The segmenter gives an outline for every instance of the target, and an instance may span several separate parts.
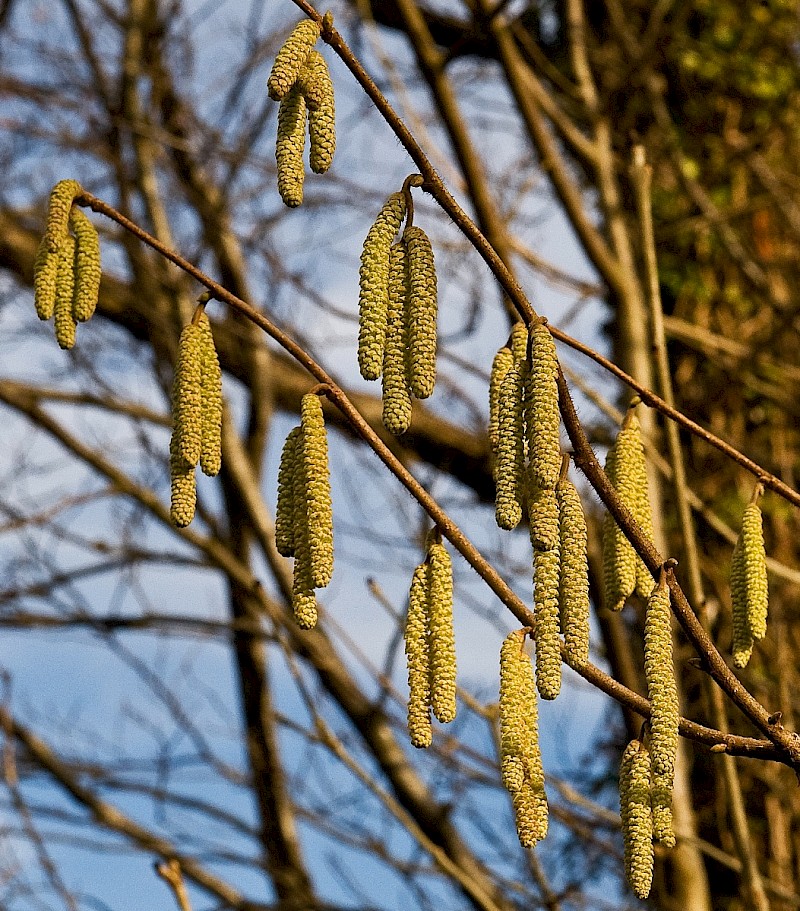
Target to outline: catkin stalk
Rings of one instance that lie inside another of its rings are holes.
[[[569,663],[577,668],[586,663],[589,657],[589,591],[586,523],[579,492],[566,476],[559,480],[556,489],[559,512],[559,536],[561,569],[559,583],[559,606],[561,629],[564,636]]]
[[[223,409],[222,386],[222,374],[214,342],[212,329],[210,321],[204,311],[199,317],[201,366],[201,444],[200,465],[204,474],[213,477],[219,473],[221,466],[222,415]]]
[[[432,729],[430,712],[431,696],[431,674],[428,637],[429,619],[428,615],[430,586],[429,579],[430,564],[424,563],[415,569],[410,591],[408,612],[405,630],[405,651],[407,659],[409,694],[407,724],[412,745],[418,748],[426,748],[432,743]]]
[[[547,700],[555,699],[560,692],[561,680],[561,663],[559,633],[560,622],[559,611],[559,590],[560,558],[558,546],[548,550],[534,550],[534,614],[535,618],[534,637],[536,656],[536,683],[540,696]]]
[[[334,557],[333,550],[333,519],[328,458],[328,447],[321,400],[316,394],[311,393],[303,396],[301,403],[302,444],[300,450],[303,462],[306,494],[307,531],[310,577],[314,588],[326,587],[332,578]]]
[[[407,380],[406,365],[407,329],[405,316],[407,291],[406,252],[404,243],[400,242],[392,247],[390,252],[387,319],[383,366],[383,424],[393,435],[401,435],[407,431],[411,421],[412,409],[411,395]]]
[[[518,525],[522,517],[525,484],[523,399],[525,376],[527,369],[523,361],[509,370],[500,387],[498,414],[497,453],[495,467],[496,491],[496,521],[499,527],[510,530]]]
[[[299,426],[292,429],[287,436],[281,454],[278,475],[278,489],[275,526],[276,546],[279,553],[287,558],[295,555],[295,521],[294,482],[295,461],[297,454],[297,443],[302,432]]]
[[[403,239],[407,252],[408,294],[406,304],[406,319],[408,336],[407,361],[409,386],[413,395],[420,400],[430,396],[434,389],[436,373],[437,324],[437,282],[433,250],[429,239],[421,228],[412,225],[404,230]]]
[[[442,723],[452,722],[456,715],[456,655],[453,625],[453,580],[451,559],[443,544],[434,541],[428,548],[429,578],[430,587],[428,605],[431,688],[431,704],[435,717]]]
[[[304,172],[303,155],[305,143],[306,121],[306,105],[304,97],[297,87],[293,87],[283,98],[279,108],[276,147],[276,156],[278,191],[284,203],[291,208],[297,207],[302,204],[303,196]]]
[[[299,74],[320,34],[320,26],[312,19],[303,19],[292,31],[276,56],[268,81],[268,93],[270,98],[277,101],[283,100],[298,79]]]
[[[531,361],[525,395],[525,415],[530,475],[533,483],[543,489],[553,489],[557,482],[561,466],[559,431],[560,421],[557,384],[558,364],[555,346],[552,336],[544,324],[538,323],[531,331]]]

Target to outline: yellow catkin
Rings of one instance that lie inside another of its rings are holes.
[[[188,465],[178,451],[176,432],[173,431],[170,446],[171,509],[171,520],[178,527],[185,527],[189,525],[194,517],[196,503],[195,468]]]
[[[531,362],[525,397],[525,415],[531,480],[541,488],[553,489],[558,479],[561,466],[559,431],[560,419],[558,405],[558,392],[556,380],[558,368],[556,351],[552,336],[545,325],[537,324],[531,331]]]
[[[560,556],[558,546],[550,550],[534,550],[534,614],[535,618],[534,637],[536,657],[536,682],[540,696],[547,700],[555,699],[560,692],[561,676],[559,597]]]
[[[306,101],[308,112],[308,122],[310,146],[309,163],[313,172],[320,174],[327,172],[332,163],[336,147],[335,110],[334,88],[324,58],[316,51],[312,50],[302,72],[298,87]]]
[[[676,838],[673,825],[672,802],[672,787],[666,785],[663,781],[653,778],[651,782],[651,797],[653,836],[654,843],[663,845],[670,848],[675,846]]]
[[[40,320],[49,320],[53,315],[55,306],[59,253],[51,251],[46,238],[44,238],[39,245],[34,265],[34,301],[37,314]]]
[[[383,424],[392,434],[399,435],[405,433],[410,425],[412,413],[411,393],[407,381],[406,364],[407,330],[405,315],[407,288],[406,255],[405,245],[401,242],[392,247],[390,252],[387,319],[383,366]]]
[[[431,703],[434,715],[442,723],[452,722],[456,715],[456,655],[453,625],[453,580],[451,559],[443,543],[432,542],[428,549],[429,579],[429,637],[431,688]]]
[[[328,585],[332,577],[334,560],[333,539],[333,516],[328,459],[327,437],[320,397],[314,394],[305,394],[301,402],[301,412],[302,442],[300,450],[304,464],[307,510],[307,533],[311,577],[314,588],[322,588]]]
[[[201,470],[208,476],[215,476],[219,473],[221,466],[222,413],[223,409],[222,386],[222,374],[215,346],[211,324],[204,312],[199,319],[201,350],[201,392],[202,396],[201,419],[201,432],[202,440],[200,462]]]
[[[301,428],[296,442],[297,450],[293,475],[294,534],[294,555],[292,603],[295,620],[302,629],[311,629],[317,624],[318,614],[309,544],[308,491],[305,460],[302,456],[304,445],[303,432]]]
[[[643,900],[648,897],[652,882],[654,856],[652,840],[653,833],[650,788],[650,754],[638,740],[632,740],[623,753],[619,776],[620,790],[620,810],[624,848],[625,870],[630,885],[637,897]]]
[[[607,512],[603,518],[602,533],[604,586],[606,607],[616,612],[623,608],[627,599],[635,590],[637,578],[637,556],[633,548],[611,514]],[[615,446],[608,451],[605,466],[605,471],[612,486],[619,492],[619,475],[617,455]]]
[[[202,447],[202,330],[198,325],[190,323],[182,331],[180,336],[173,388],[173,425],[175,429],[177,452],[189,466],[195,466],[200,458]]]
[[[358,362],[362,377],[367,380],[375,380],[382,375],[387,320],[390,249],[407,210],[403,193],[394,193],[387,199],[365,239],[361,255],[359,277],[359,321]]]
[[[309,53],[304,64],[297,77],[297,86],[305,98],[309,112],[318,110],[325,101],[327,95],[332,88],[330,76],[325,60],[321,53],[313,49]]]
[[[291,208],[301,206],[303,198],[304,170],[303,156],[305,144],[306,122],[306,103],[300,91],[295,87],[290,90],[282,100],[279,108],[276,147],[277,180],[279,193],[284,203]]]
[[[510,347],[516,361],[527,361],[528,335],[528,330],[526,324],[521,322],[515,322],[512,328],[510,336]]]
[[[408,330],[408,380],[412,394],[419,399],[425,399],[433,393],[436,375],[437,325],[437,282],[433,251],[429,238],[421,228],[413,226],[404,229],[403,238],[407,252],[408,295],[406,305],[406,319]]]
[[[276,547],[279,553],[287,558],[295,555],[295,515],[294,492],[294,473],[298,439],[302,432],[299,426],[292,429],[287,436],[281,454],[278,475],[278,488],[275,527]]]
[[[76,338],[76,324],[73,311],[75,239],[68,235],[63,240],[58,252],[58,263],[56,277],[56,291],[54,309],[54,325],[55,337],[60,347],[66,350],[70,349],[74,346]]]
[[[743,567],[747,623],[752,639],[756,641],[763,639],[766,634],[768,607],[768,591],[766,559],[761,511],[757,503],[751,502],[744,511],[740,536]]]
[[[76,247],[75,254],[75,283],[73,301],[73,314],[76,322],[86,322],[94,313],[98,300],[101,276],[100,246],[97,232],[93,224],[80,208],[73,206],[69,218],[69,223],[75,238]]]
[[[303,66],[306,62],[310,52],[320,35],[320,27],[316,22],[310,19],[303,19],[292,31],[276,56],[268,81],[268,93],[270,98],[277,101],[284,99],[295,83]]]
[[[68,233],[69,219],[73,201],[82,191],[80,184],[73,179],[59,181],[53,188],[50,195],[46,225],[43,243],[51,253],[57,252]]]
[[[560,570],[559,589],[559,607],[561,627],[570,664],[577,667],[587,662],[589,657],[589,610],[590,606],[587,549],[587,531],[585,518],[579,493],[570,480],[565,477],[559,480],[556,489],[559,513]]]
[[[647,470],[641,426],[635,412],[631,417],[626,428],[621,429],[619,436],[623,438],[623,443],[618,445],[630,450],[630,455],[625,457],[630,460],[631,470],[635,486],[635,493],[630,503],[626,502],[638,524],[650,542],[654,540],[653,520],[647,476]],[[653,577],[642,559],[637,554],[636,565],[636,594],[646,602],[654,584]]]
[[[501,385],[507,374],[514,365],[514,356],[509,347],[501,347],[494,358],[490,374],[489,391],[489,420],[488,433],[491,450],[496,455],[498,440],[498,420],[500,391]]]
[[[544,787],[544,776],[539,745],[537,700],[533,672],[530,659],[524,650],[525,630],[519,630],[508,635],[502,645],[500,657],[500,684],[499,707],[501,769],[503,784],[511,794],[518,834],[521,844],[526,847],[532,847],[547,834],[547,802]]]
[[[644,664],[648,695],[651,704],[650,735],[650,746],[653,793],[659,796],[659,809],[658,818],[654,818],[654,829],[658,841],[669,842],[673,839],[671,828],[666,828],[670,820],[665,810],[671,807],[671,795],[673,784],[678,743],[679,703],[673,663],[670,600],[670,593],[665,581],[661,580],[653,589],[646,606],[644,637]]]
[[[741,536],[733,549],[730,577],[730,584],[732,604],[732,625],[733,637],[732,648],[733,660],[736,667],[741,668],[746,667],[752,654],[754,642],[748,621],[748,605],[747,601]]]
[[[497,452],[495,466],[496,494],[496,521],[499,527],[510,530],[516,527],[521,520],[524,501],[524,403],[523,399],[526,370],[524,361],[509,370],[500,386],[498,412]]]
[[[533,547],[540,550],[551,550],[559,545],[559,518],[557,498],[554,490],[535,487],[529,488],[528,508],[530,539]]]
[[[409,693],[407,724],[412,745],[418,748],[426,748],[432,743],[432,729],[430,712],[431,690],[428,633],[429,564],[423,563],[415,569],[409,595],[409,604],[405,632],[405,650],[407,661]]]

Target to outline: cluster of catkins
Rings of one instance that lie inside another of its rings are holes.
[[[431,712],[442,723],[452,722],[456,715],[456,657],[453,627],[453,580],[451,559],[436,529],[429,537],[426,560],[415,569],[409,595],[409,603],[405,634],[405,650],[407,658],[409,691],[408,712],[408,728],[412,744],[419,748],[429,747],[432,741]]]
[[[45,233],[38,249],[34,266],[34,291],[36,312],[41,320],[48,320],[53,316],[56,341],[62,349],[70,349],[75,345],[77,323],[89,320],[95,311],[98,298],[101,275],[100,252],[98,234],[91,222],[81,209],[73,204],[74,198],[82,193],[81,185],[75,180],[62,180],[51,190]]]
[[[196,497],[195,468],[199,461],[203,474],[216,477],[221,467],[222,379],[210,322],[203,309],[198,311],[193,321],[182,330],[179,342],[173,389],[173,430],[170,445],[171,517],[176,527],[188,526],[195,515]]]
[[[758,501],[763,491],[759,484],[744,512],[740,534],[733,551],[730,576],[733,635],[732,651],[735,667],[744,668],[749,661],[755,641],[761,640],[766,634],[768,607],[768,591],[765,548],[763,535],[762,516]]]
[[[437,318],[437,284],[432,246],[424,230],[408,224],[399,240],[394,242],[406,214],[406,197],[402,191],[391,195],[381,209],[364,242],[360,265],[359,324],[358,360],[361,374],[367,380],[383,379],[383,423],[393,435],[405,434],[411,422],[412,398],[425,399],[433,393],[436,372]]]
[[[554,699],[561,689],[561,658],[559,633],[563,633],[568,661],[578,667],[589,659],[589,608],[586,524],[578,491],[566,476],[566,463],[560,451],[557,377],[558,365],[553,339],[545,324],[539,321],[528,332],[522,323],[514,326],[509,343],[496,354],[492,367],[490,383],[490,442],[495,459],[496,521],[501,528],[514,529],[527,511],[534,556],[534,632],[537,688],[543,699]]]
[[[305,138],[307,121],[310,144],[309,165],[315,173],[324,174],[331,166],[336,147],[334,90],[326,62],[314,46],[321,33],[321,26],[315,20],[303,19],[293,30],[277,54],[268,82],[269,97],[280,102],[276,146],[276,157],[279,193],[284,203],[293,208],[301,205],[303,199]]]
[[[278,494],[276,514],[276,547],[283,556],[294,557],[292,601],[295,618],[300,628],[311,629],[316,625],[318,612],[314,589],[328,586],[333,574],[333,525],[327,439],[321,400],[317,394],[310,393],[303,396],[301,404],[301,423],[288,434],[281,454],[278,478]]]

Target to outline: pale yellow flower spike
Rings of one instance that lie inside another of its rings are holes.
[[[536,657],[536,682],[540,696],[544,699],[551,700],[556,698],[560,691],[561,679],[559,596],[560,557],[558,546],[550,550],[534,550],[534,613],[535,619],[534,638]]]
[[[606,607],[616,612],[623,608],[627,599],[635,590],[637,578],[637,556],[632,546],[610,513],[606,512],[603,517],[602,533],[604,586]],[[611,484],[620,495],[620,480],[616,444],[608,452],[605,465],[605,471]],[[626,478],[627,489],[631,485]]]
[[[202,445],[200,459],[200,465],[204,474],[213,477],[219,473],[221,466],[222,413],[223,409],[222,386],[222,374],[215,346],[211,324],[205,312],[199,317],[198,324],[201,330],[201,359],[202,405],[201,413],[202,429]]]
[[[500,390],[502,382],[509,371],[514,365],[514,356],[509,347],[501,347],[494,358],[490,374],[489,391],[489,418],[488,433],[491,450],[496,456],[498,443],[498,421]]]
[[[558,392],[556,380],[558,369],[558,364],[555,346],[552,336],[544,324],[538,323],[531,331],[531,360],[529,376],[526,386],[525,413],[530,473],[532,481],[541,488],[554,489],[561,467],[561,456],[559,436],[560,417],[558,403]]]
[[[75,180],[68,179],[60,181],[55,185],[50,194],[48,212],[43,243],[51,253],[57,253],[60,248],[62,242],[68,233],[70,212],[74,198],[83,192],[81,185]]]
[[[650,542],[654,540],[653,518],[648,486],[646,461],[640,423],[634,411],[626,427],[620,431],[620,435],[625,437],[625,448],[630,447],[632,471],[635,479],[635,496],[630,503],[626,502],[640,527]],[[654,584],[653,577],[642,559],[637,555],[636,566],[637,580],[635,589],[638,596],[646,601]]]
[[[279,553],[287,558],[295,555],[295,522],[294,481],[295,461],[297,454],[297,443],[302,432],[299,426],[290,431],[285,441],[281,454],[278,475],[278,488],[275,527],[276,547]]]
[[[497,451],[495,467],[496,493],[496,521],[499,527],[510,530],[516,527],[521,520],[524,501],[524,429],[523,406],[524,382],[527,369],[523,361],[509,370],[500,386],[498,414]]]
[[[60,347],[66,350],[70,349],[74,346],[76,338],[76,323],[73,313],[75,240],[68,234],[62,242],[57,255],[58,259],[56,278],[56,290],[54,308],[54,325],[55,337]]]
[[[768,590],[765,547],[763,535],[762,514],[757,502],[751,502],[746,508],[743,516],[741,533],[742,551],[747,608],[746,614],[751,636],[756,641],[763,639],[766,634],[768,607]]]
[[[456,715],[456,655],[453,625],[453,586],[452,563],[448,552],[442,543],[434,542],[428,547],[429,581],[430,587],[428,605],[431,688],[431,703],[434,715],[442,723],[452,722]]]
[[[436,375],[437,327],[437,282],[433,250],[429,239],[421,228],[413,226],[405,228],[403,238],[407,251],[408,295],[406,309],[406,318],[408,329],[408,378],[411,391],[416,398],[425,399],[433,393]]]
[[[516,361],[527,361],[528,330],[526,324],[518,320],[512,327],[510,339],[510,347]]]
[[[170,443],[171,512],[171,520],[178,527],[187,527],[191,522],[195,513],[196,499],[195,470],[193,466],[188,465],[177,449],[177,433],[174,429]]]
[[[177,452],[189,466],[194,467],[200,459],[202,448],[202,330],[198,325],[190,323],[182,331],[180,336],[173,389],[173,424],[175,429]]]
[[[297,450],[293,475],[294,533],[294,558],[292,600],[293,611],[297,624],[303,629],[311,629],[317,624],[318,615],[309,544],[309,527],[305,460],[302,456],[304,447],[303,432],[301,428],[296,442]]]
[[[314,20],[304,19],[296,25],[279,51],[274,62],[268,81],[268,93],[270,98],[277,101],[283,100],[296,82],[298,76],[321,32],[320,27]]]
[[[34,265],[34,301],[37,314],[40,320],[48,320],[53,317],[55,305],[59,256],[58,251],[51,251],[46,236],[41,242],[38,249]]]
[[[332,87],[330,76],[324,56],[313,48],[309,53],[304,65],[297,76],[297,86],[305,98],[309,112],[318,110],[324,102]]]
[[[628,880],[636,896],[643,900],[649,896],[652,881],[654,857],[652,839],[653,832],[650,787],[650,754],[638,740],[632,740],[623,753],[619,776],[620,792],[620,810],[624,848],[625,867]]]
[[[100,246],[97,232],[93,224],[80,208],[73,206],[69,218],[69,223],[75,238],[76,247],[75,254],[75,283],[73,301],[73,316],[77,322],[86,322],[94,314],[98,300],[101,276]]]
[[[730,584],[732,604],[732,630],[733,634],[732,649],[734,665],[739,668],[746,667],[751,657],[754,643],[747,617],[748,606],[747,601],[741,536],[733,550],[730,575]]]
[[[302,446],[299,450],[302,454],[304,467],[307,505],[307,535],[309,555],[310,575],[314,588],[326,587],[332,578],[334,561],[333,538],[333,514],[331,496],[327,438],[321,402],[319,395],[311,393],[303,396],[301,403]]]
[[[407,284],[405,245],[401,242],[392,247],[390,253],[387,319],[383,365],[383,424],[394,435],[404,434],[410,425],[412,413],[411,395],[407,380],[406,365],[407,329],[405,315]]]
[[[412,745],[418,748],[426,748],[432,743],[432,728],[430,712],[431,692],[428,635],[429,564],[423,563],[415,569],[410,590],[408,612],[404,634],[407,663],[409,692],[407,724]]]
[[[324,58],[317,51],[312,51],[302,73],[307,74],[307,79],[301,80],[300,89],[305,98],[308,109],[308,121],[310,145],[309,163],[313,172],[320,174],[327,172],[332,163],[336,147],[335,110],[334,88]]]
[[[544,489],[533,486],[529,491],[528,506],[530,539],[533,547],[542,550],[551,550],[559,545],[559,518],[556,492],[551,489]]]
[[[361,256],[360,267],[358,363],[362,377],[367,380],[376,380],[382,374],[387,321],[390,248],[406,213],[405,197],[402,191],[391,195],[381,209],[364,242]]]
[[[278,190],[283,201],[290,209],[302,205],[303,195],[304,173],[303,153],[305,145],[306,123],[306,103],[299,89],[294,87],[284,97],[279,107],[276,147],[276,155]]]
[[[566,476],[559,480],[556,489],[559,512],[561,573],[559,583],[559,606],[561,627],[570,664],[578,668],[587,662],[589,657],[589,591],[586,523],[579,492]]]

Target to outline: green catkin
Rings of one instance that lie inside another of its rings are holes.
[[[577,667],[587,663],[589,656],[589,591],[586,522],[579,493],[570,480],[565,477],[559,480],[556,489],[559,513],[559,528],[561,569],[559,583],[559,607],[561,627],[570,664]]]
[[[303,158],[306,128],[306,103],[299,89],[295,87],[286,94],[279,106],[276,148],[277,180],[279,193],[284,203],[291,208],[301,206],[303,198],[304,170]]]
[[[296,441],[296,453],[293,476],[294,536],[294,556],[292,601],[293,611],[297,624],[303,629],[311,629],[316,625],[318,617],[317,604],[315,595],[309,539],[308,488],[306,473],[306,462],[303,455],[305,445],[303,429],[299,427],[300,431]]]
[[[321,588],[328,585],[332,577],[334,560],[333,541],[333,517],[328,459],[328,446],[321,401],[318,395],[311,393],[303,396],[301,403],[302,444],[300,450],[303,458],[307,509],[307,536],[311,577],[314,588]]]
[[[40,320],[49,320],[54,314],[59,257],[58,250],[51,252],[46,236],[41,242],[38,249],[34,265],[34,301],[37,314]]]
[[[560,691],[561,679],[559,595],[560,558],[558,546],[549,550],[534,550],[534,615],[535,619],[534,638],[536,657],[536,683],[540,696],[547,700],[555,699]]]
[[[303,19],[292,31],[276,56],[268,81],[268,94],[273,100],[280,101],[285,98],[295,83],[313,47],[321,33],[320,26],[314,21],[310,19]]]
[[[177,432],[173,430],[170,444],[171,520],[178,527],[185,527],[190,524],[195,514],[196,498],[195,468],[188,465],[177,449]]]
[[[383,424],[393,435],[401,435],[407,431],[411,421],[412,411],[411,393],[407,382],[406,365],[407,331],[405,316],[407,288],[406,253],[405,245],[401,242],[392,247],[390,252],[387,319],[383,366]]]
[[[443,543],[432,542],[428,549],[429,579],[429,595],[428,606],[431,689],[431,704],[435,717],[442,723],[452,722],[456,715],[456,655],[453,625],[453,580],[451,559]]]
[[[509,347],[501,347],[494,358],[490,374],[489,391],[489,420],[488,433],[491,450],[496,455],[498,442],[498,420],[500,391],[501,385],[507,374],[514,365],[514,355]]]
[[[518,834],[521,844],[531,848],[547,834],[547,803],[544,787],[544,776],[539,745],[537,700],[533,672],[530,659],[524,650],[525,629],[508,634],[502,645],[500,657],[500,688],[499,707],[501,772],[504,785],[511,794]]]
[[[740,536],[746,606],[745,614],[751,637],[756,641],[763,639],[766,634],[768,607],[768,590],[766,560],[761,509],[756,502],[751,502],[744,511]]]
[[[407,252],[408,295],[406,305],[406,321],[408,329],[407,365],[409,386],[413,395],[419,399],[426,399],[433,393],[436,375],[437,325],[437,282],[433,251],[429,238],[421,228],[412,226],[405,229],[403,237]]]
[[[730,584],[732,604],[732,625],[733,635],[732,650],[734,665],[739,668],[746,667],[752,654],[754,642],[748,621],[748,605],[746,591],[744,565],[741,536],[733,549],[730,577]]]
[[[524,322],[518,321],[513,324],[511,331],[509,345],[517,362],[523,361],[527,361],[528,333],[527,327]]]
[[[546,326],[540,323],[531,329],[531,364],[525,393],[525,413],[531,481],[542,488],[553,489],[558,479],[561,463],[557,378],[558,364],[554,341]]]
[[[644,637],[644,664],[648,695],[651,704],[650,735],[651,775],[654,800],[654,832],[657,841],[667,843],[674,840],[671,825],[671,799],[678,742],[679,706],[673,661],[670,601],[670,592],[663,578],[653,589],[646,606]]]
[[[609,512],[604,515],[602,531],[604,588],[606,606],[613,611],[620,611],[624,606],[627,599],[635,590],[637,578],[637,556],[633,548]],[[611,484],[622,497],[618,458],[615,444],[608,452],[605,465],[605,471]],[[625,478],[625,490],[630,488],[629,480]],[[623,466],[623,473],[628,470],[628,466]]]
[[[298,440],[302,432],[299,426],[292,429],[287,436],[281,454],[278,475],[278,488],[275,527],[276,548],[280,554],[286,557],[295,556],[295,515],[294,492],[294,474]]]
[[[202,448],[202,339],[203,331],[199,325],[190,322],[182,331],[180,336],[173,389],[173,424],[175,429],[177,452],[189,466],[194,467],[200,459]]]
[[[524,432],[523,401],[525,376],[527,369],[523,361],[509,370],[500,386],[498,409],[497,451],[495,467],[496,491],[496,521],[499,527],[510,530],[516,527],[521,520],[524,500]]]
[[[637,897],[643,900],[648,897],[652,882],[654,857],[652,840],[653,832],[650,785],[650,753],[637,739],[628,744],[623,754],[619,775],[620,793],[620,810],[624,848],[625,871],[630,885]]]
[[[55,337],[60,347],[65,350],[69,350],[74,346],[76,338],[76,322],[73,314],[75,241],[69,234],[63,240],[58,252],[58,262],[56,276],[56,289],[54,309],[54,325]]]
[[[535,549],[544,550],[551,550],[559,545],[559,518],[557,498],[555,490],[533,487],[529,490],[528,503],[529,527],[531,543]]]
[[[82,188],[77,181],[69,179],[58,182],[53,188],[50,195],[45,232],[42,244],[52,253],[58,252],[64,239],[68,233],[70,214],[74,198],[83,192]]]
[[[426,748],[432,743],[432,729],[430,712],[431,694],[431,682],[428,635],[429,564],[423,563],[415,569],[409,595],[409,605],[404,637],[407,662],[409,693],[407,724],[412,745],[418,748]]]
[[[359,275],[359,323],[358,362],[362,377],[367,380],[375,380],[381,376],[383,367],[387,320],[390,249],[407,210],[403,193],[398,192],[391,195],[381,209],[364,242],[361,255]]]
[[[73,301],[73,316],[77,322],[86,322],[93,315],[98,301],[101,273],[100,246],[97,232],[93,224],[80,208],[73,206],[69,218],[69,224],[75,238],[75,283]]]
[[[313,172],[319,174],[327,172],[333,162],[336,146],[335,107],[334,88],[324,58],[316,51],[312,50],[303,71],[308,78],[300,81],[299,89],[305,98],[308,111],[308,122],[310,145],[309,163]]]
[[[221,464],[223,399],[222,394],[222,374],[215,346],[210,320],[204,311],[199,318],[198,324],[201,330],[201,377],[202,387],[201,428],[202,442],[200,460],[200,465],[204,474],[214,477],[220,472]]]

